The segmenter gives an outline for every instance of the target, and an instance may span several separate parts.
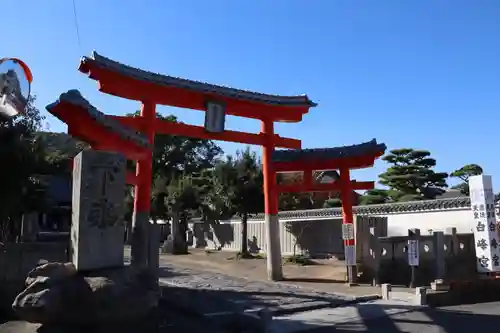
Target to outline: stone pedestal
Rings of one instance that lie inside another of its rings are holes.
[[[17,296],[12,306],[19,318],[32,323],[61,326],[76,327],[83,325],[96,325],[124,323],[145,317],[151,310],[157,306],[160,295],[160,289],[153,275],[148,271],[137,272],[129,267],[103,269],[79,274],[72,263],[46,263],[36,268],[29,273],[26,282],[26,289]]]
[[[124,232],[124,200],[126,184],[125,179],[125,171],[126,159],[120,154],[102,151],[84,150],[74,158],[73,177],[73,184],[71,242],[72,261],[77,270],[90,270],[111,267],[118,267],[123,266]]]
[[[350,265],[351,266],[347,266],[346,279],[346,286],[350,287],[357,286],[359,285],[357,281],[358,279],[358,268],[355,264],[354,266]]]
[[[279,222],[278,215],[266,214],[265,217],[266,232],[267,248],[267,275],[269,280],[274,281],[279,281],[283,280],[283,274],[281,258],[281,251],[279,233]]]

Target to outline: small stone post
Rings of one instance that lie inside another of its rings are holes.
[[[38,232],[39,232],[38,213],[34,212],[31,212],[23,214],[22,218],[21,233],[20,238],[21,242],[32,242],[37,240]]]
[[[390,292],[392,291],[392,287],[391,284],[390,284],[384,283],[386,284],[382,284],[381,287],[382,299],[385,300],[389,300],[390,298]]]

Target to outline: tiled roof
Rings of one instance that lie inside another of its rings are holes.
[[[360,206],[353,207],[353,213],[357,215],[381,215],[411,212],[420,212],[436,210],[442,210],[468,208],[470,207],[470,197],[458,197],[456,198],[404,202],[383,204]],[[281,220],[300,219],[305,219],[326,218],[330,217],[334,218],[341,217],[341,208],[327,208],[323,209],[300,210],[294,211],[283,211],[279,212],[279,217]],[[261,213],[253,216],[248,220],[263,220],[265,215]]]
[[[381,155],[385,153],[386,145],[382,143],[377,143],[376,139],[371,140],[371,141],[355,145],[330,148],[308,149],[286,150],[277,150],[273,151],[272,158],[273,162],[292,162],[300,160],[322,160],[371,155]]]
[[[291,96],[284,96],[265,94],[232,88],[213,84],[154,73],[129,66],[110,59],[100,55],[94,51],[91,57],[82,57],[79,68],[82,72],[87,73],[86,64],[90,63],[101,68],[107,69],[138,80],[165,86],[174,87],[205,93],[214,94],[230,98],[245,100],[273,105],[292,106],[302,106],[313,107],[317,105],[309,99],[307,95]]]
[[[441,194],[436,198],[441,199],[452,198],[459,197],[463,197],[468,195],[462,193],[459,189],[449,189],[444,192],[444,193]]]
[[[84,98],[78,90],[69,90],[69,91],[60,95],[59,100],[46,106],[46,109],[53,114],[53,110],[55,106],[62,102],[64,102],[79,106],[88,112],[88,113],[95,121],[117,134],[125,140],[129,140],[143,147],[147,148],[151,147],[146,137],[141,134],[136,132],[132,129],[125,127],[118,121],[105,115],[104,113],[100,111]],[[55,113],[54,115],[59,118]]]

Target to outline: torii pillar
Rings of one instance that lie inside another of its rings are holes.
[[[263,153],[262,157],[263,167],[263,171],[265,210],[265,219],[267,242],[267,262],[268,278],[273,281],[278,281],[283,279],[283,275],[281,261],[281,252],[280,235],[278,213],[278,194],[276,190],[276,171],[273,169],[272,156],[274,149],[272,138],[274,135],[274,122],[271,120],[262,120],[262,131],[266,136],[266,142],[263,146]]]
[[[150,212],[150,192],[152,184],[152,163],[153,153],[151,152],[141,159],[137,159],[136,170],[136,183],[134,189],[134,196],[137,200],[134,200],[134,209],[132,223],[132,253],[131,258],[138,262],[131,262],[132,265],[141,269],[158,267],[158,250],[156,249],[159,245],[159,238],[156,242],[156,226],[150,226],[149,218]],[[149,102],[142,102],[141,110],[140,114],[142,130],[141,132],[145,135],[151,147],[154,147],[156,108],[156,104]],[[144,239],[149,239],[149,242],[144,242]],[[148,258],[147,262],[142,258]]]

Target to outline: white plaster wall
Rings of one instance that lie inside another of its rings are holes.
[[[288,222],[310,223],[315,221],[322,224],[319,231],[317,228],[308,228],[304,230],[302,237],[309,238],[309,242],[316,242],[317,247],[321,249],[325,249],[324,253],[335,254],[343,254],[341,235],[341,219],[329,217],[324,219],[319,218],[314,220],[284,220],[279,222],[280,238],[281,251],[283,255],[292,255],[296,241],[296,237],[290,232],[286,226]],[[210,231],[206,232],[204,236],[206,244],[205,249],[215,249],[221,246],[221,250],[230,251],[239,251],[241,248],[241,222],[237,221],[221,221],[219,226],[213,226]],[[252,240],[255,236],[256,246],[260,248],[260,252],[265,253],[267,247],[266,230],[264,221],[248,221],[248,238]],[[299,245],[296,249],[298,253],[303,253]],[[193,230],[194,224],[190,223],[189,227]]]
[[[457,233],[472,233],[473,223],[472,214],[469,208],[426,211],[400,213],[363,215],[359,216],[387,217],[387,236],[406,236],[409,228],[420,228],[422,235],[430,235],[429,230],[436,231],[444,231],[448,228],[457,227]],[[286,223],[293,221],[301,223],[318,223],[316,228],[311,228],[304,232],[305,236],[314,241],[317,248],[328,249],[327,253],[343,253],[341,234],[341,218],[328,216],[320,216],[312,218],[307,218],[303,220],[280,220],[280,237],[282,254],[289,255],[293,253],[293,247],[295,243],[295,236],[287,230]],[[241,223],[237,220],[221,222],[217,232],[209,232],[210,236],[205,233],[206,249],[212,249],[222,246],[222,250],[237,251],[241,248]],[[264,221],[253,220],[248,222],[248,239],[256,238],[256,244],[263,252],[267,248],[266,239],[266,231]]]
[[[445,231],[445,229],[454,227],[457,228],[457,233],[473,233],[473,223],[472,214],[469,208],[465,208],[463,209],[432,211],[402,213],[385,215],[388,219],[388,236],[406,236],[408,231],[407,230],[411,228],[419,228],[423,236],[429,234],[428,230],[439,231]]]

